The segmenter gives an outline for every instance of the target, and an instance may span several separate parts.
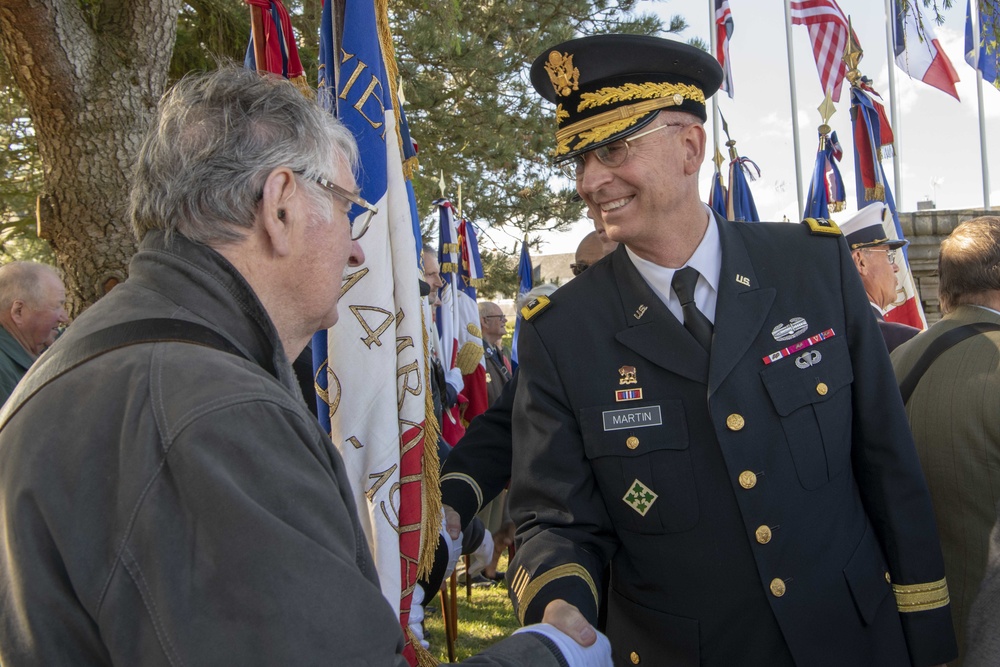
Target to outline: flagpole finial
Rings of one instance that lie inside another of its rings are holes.
[[[721,173],[721,165],[725,163],[725,158],[719,149],[716,143],[715,150],[715,155],[713,161],[716,165],[716,170]]]
[[[446,187],[444,175],[443,170],[440,171],[439,186],[442,200],[445,197],[445,193]]]
[[[726,146],[727,146],[729,150],[730,160],[737,160],[738,156],[735,149],[736,141],[731,139],[726,142]]]
[[[836,108],[831,97],[831,95],[828,91],[825,97],[818,109],[821,115],[823,125],[827,125],[830,119],[836,112]],[[829,133],[829,126],[826,131],[824,134]]]
[[[857,86],[861,76],[859,64],[864,54],[858,42],[856,41],[850,17],[848,17],[848,42],[842,59],[847,68],[846,77],[852,86]]]

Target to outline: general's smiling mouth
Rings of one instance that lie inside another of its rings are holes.
[[[630,202],[635,196],[630,196],[604,203],[600,205],[601,211],[605,213],[620,208]]]

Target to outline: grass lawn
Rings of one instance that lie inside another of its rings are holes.
[[[458,632],[455,651],[457,661],[470,657],[509,635],[520,626],[514,615],[505,582],[489,587],[472,589],[471,600],[466,600],[465,586],[459,585],[457,601]],[[441,598],[438,594],[425,608],[425,622],[431,654],[443,663],[449,662],[441,611]],[[498,569],[506,570],[506,556],[502,556]]]

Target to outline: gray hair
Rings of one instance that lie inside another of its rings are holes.
[[[0,266],[0,310],[9,310],[14,301],[19,299],[32,306],[37,305],[44,296],[41,287],[41,276],[48,273],[63,282],[60,273],[52,266],[38,262],[26,261],[15,261]]]
[[[337,175],[320,172],[325,167],[343,161],[354,173],[358,162],[358,149],[351,132],[331,114],[303,96],[295,86],[280,77],[265,75],[228,65],[215,71],[186,76],[161,98],[155,122],[142,143],[137,157],[130,200],[130,212],[133,231],[139,240],[151,229],[179,233],[193,241],[209,245],[241,240],[253,224],[267,175],[282,165],[312,180],[319,175],[332,180]],[[320,196],[318,184],[310,190],[317,202]]]

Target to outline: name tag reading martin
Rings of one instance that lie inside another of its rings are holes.
[[[619,410],[607,411],[602,412],[604,430],[609,431],[663,425],[660,406],[655,406],[639,407]]]

